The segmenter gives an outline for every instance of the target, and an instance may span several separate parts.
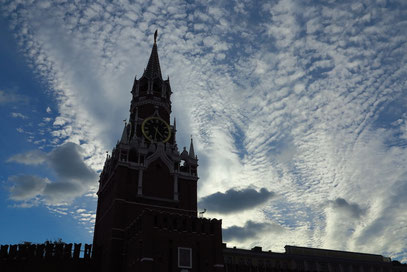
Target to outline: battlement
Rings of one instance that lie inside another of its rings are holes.
[[[178,232],[187,232],[200,234],[205,235],[211,235],[215,234],[216,230],[221,227],[221,220],[204,218],[198,218],[193,216],[189,216],[176,213],[153,211],[155,210],[144,210],[126,229],[126,236],[130,238],[143,230],[143,226],[149,227],[151,226],[155,229]]]
[[[62,243],[46,243],[44,244],[24,244],[2,245],[0,247],[0,262],[11,260],[52,259],[66,259],[64,260],[72,259],[76,260],[81,259],[91,259],[91,253],[92,245],[88,244],[84,244],[84,248],[82,251],[82,244]]]
[[[54,271],[65,272],[69,272],[73,271],[78,272],[84,271],[89,272],[96,271],[95,260],[91,257],[92,245],[85,244],[83,248],[81,243],[78,244],[54,243],[35,244],[25,243],[24,244],[0,245],[0,271],[5,272],[11,271],[9,272],[19,271],[23,272],[27,271],[42,271],[49,272]]]

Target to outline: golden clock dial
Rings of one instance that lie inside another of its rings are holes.
[[[145,138],[151,142],[161,142],[165,143],[166,142],[170,139],[171,135],[171,131],[170,127],[164,120],[159,117],[148,117],[143,121],[142,126],[142,132]]]

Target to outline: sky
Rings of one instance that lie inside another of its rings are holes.
[[[200,210],[207,209],[205,216],[222,219],[223,239],[228,245],[246,248],[261,246],[266,250],[284,252],[284,245],[292,245],[373,253],[407,262],[407,1],[338,1],[284,0],[254,1],[244,0],[194,1],[168,0],[146,1],[5,1],[0,4],[0,196],[0,244],[29,241],[38,243],[59,238],[68,242],[92,243],[97,196],[98,180],[107,152],[111,151],[121,134],[124,119],[128,118],[134,76],[141,77],[151,51],[154,31],[158,29],[158,49],[163,77],[169,76],[173,93],[172,116],[177,118],[177,142],[179,147],[188,146],[192,134],[199,161],[198,204]]]

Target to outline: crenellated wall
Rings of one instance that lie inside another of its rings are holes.
[[[144,210],[125,230],[126,234],[126,238],[130,239],[135,234],[141,231],[144,223],[148,222],[147,224],[158,231],[190,232],[191,233],[209,235],[214,235],[221,226],[221,220],[204,218],[198,218],[194,216],[189,216],[176,213],[162,212],[157,211],[153,210]]]
[[[26,244],[0,245],[0,271],[4,272],[11,271],[88,271],[95,271],[92,258],[91,257],[92,245],[88,244],[83,245],[81,244],[52,243],[34,244],[24,243]]]

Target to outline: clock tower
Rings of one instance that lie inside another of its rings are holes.
[[[185,147],[180,153],[176,141],[176,122],[170,123],[171,105],[171,89],[168,77],[165,81],[162,77],[157,48],[157,30],[154,35],[154,42],[147,66],[141,78],[134,80],[129,121],[124,127],[121,138],[113,150],[111,156],[107,156],[104,167],[100,175],[96,218],[94,234],[94,256],[103,271],[223,271],[221,220],[197,218],[197,175],[198,159],[195,154],[192,139],[188,153]]]

